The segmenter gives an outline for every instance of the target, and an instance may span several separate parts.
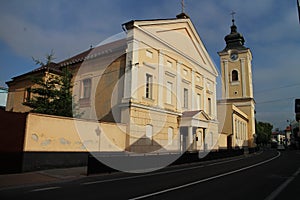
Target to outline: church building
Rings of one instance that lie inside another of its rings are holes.
[[[252,54],[249,48],[244,46],[245,40],[242,34],[237,31],[237,27],[233,18],[232,21],[231,32],[225,37],[226,47],[218,53],[220,57],[220,63],[222,76],[222,99],[218,100],[218,114],[220,138],[219,143],[220,148],[241,148],[254,147],[255,145],[254,141],[255,131],[255,103],[253,94],[252,73],[252,67],[251,63],[252,59]]]
[[[68,68],[73,74],[73,89],[74,101],[78,107],[82,119],[104,122],[125,124],[127,129],[123,130],[126,137],[125,151],[141,153],[160,151],[205,151],[218,148],[218,131],[216,85],[217,69],[208,53],[189,16],[183,12],[174,18],[168,19],[140,20],[133,20],[122,24],[124,37],[97,46],[58,63],[51,63],[51,66],[44,66],[26,74],[14,78],[8,82],[9,88],[9,94],[7,110],[17,112],[28,112],[29,108],[21,104],[33,96],[27,92],[34,86],[30,82],[32,75],[45,76],[50,73],[56,73],[64,68]]]

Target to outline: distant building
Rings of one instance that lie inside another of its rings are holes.
[[[0,109],[5,109],[6,103],[7,101],[8,89],[3,87],[0,87]]]
[[[58,67],[60,66],[55,63],[50,63],[50,64],[46,66],[42,66],[29,72],[12,78],[12,80],[5,83],[8,85],[8,95],[7,100],[6,111],[18,112],[22,112],[22,113],[31,111],[30,110],[30,108],[22,104],[25,102],[29,99],[32,98],[31,89],[37,86],[32,82],[33,77],[34,78],[39,77],[47,77],[52,74],[60,74],[61,72],[60,68]]]
[[[284,144],[285,140],[286,140],[286,136],[285,131],[278,131],[280,130],[272,132],[271,136],[271,140],[272,142],[276,142],[278,144]]]

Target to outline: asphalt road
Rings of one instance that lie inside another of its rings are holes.
[[[288,151],[278,152],[274,150],[268,150],[258,154],[246,157],[238,157],[230,159],[171,167],[158,171],[150,173],[140,174],[116,173],[108,175],[95,175],[71,181],[34,186],[8,189],[0,191],[0,199],[61,199],[81,199],[85,200],[94,199],[231,199],[253,199],[257,200],[261,199],[265,200],[280,199],[300,199],[300,151]]]

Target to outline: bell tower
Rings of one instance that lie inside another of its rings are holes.
[[[249,122],[248,127],[248,131],[249,147],[254,146],[253,137],[255,133],[255,103],[253,94],[252,73],[252,67],[251,63],[252,59],[252,54],[249,48],[244,46],[245,40],[242,34],[237,31],[237,27],[235,23],[234,15],[232,18],[232,24],[230,28],[231,30],[229,34],[225,36],[226,47],[222,51],[218,52],[220,58],[220,62],[222,78],[222,100],[220,100],[224,102],[233,104],[246,114],[248,115]],[[231,13],[233,15],[236,13]]]
[[[220,57],[221,62],[222,80],[223,84],[222,97],[224,99],[228,99],[253,98],[252,75],[252,66],[251,68],[252,55],[250,49],[244,46],[245,41],[243,35],[237,32],[237,27],[233,18],[232,20],[231,32],[225,38],[226,43],[226,47],[222,51],[218,53]]]

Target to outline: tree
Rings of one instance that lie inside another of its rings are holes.
[[[52,61],[54,58],[54,53],[51,51],[50,55],[46,55],[46,63],[44,63],[39,60],[34,60],[36,64],[40,65],[46,69],[46,73],[38,77],[32,77],[32,82],[37,86],[31,89],[31,93],[33,94],[33,97],[22,104],[32,108],[31,112],[53,115],[63,116],[70,117],[78,117],[83,113],[78,113],[77,109],[77,105],[71,103],[73,99],[71,90],[73,86],[71,82],[72,78],[72,74],[67,67],[62,69],[59,73],[50,73],[50,67],[54,64]]]
[[[273,127],[274,126],[269,123],[263,122],[259,122],[257,123],[256,121],[256,132],[257,136],[256,141],[257,144],[266,144],[270,141]]]

